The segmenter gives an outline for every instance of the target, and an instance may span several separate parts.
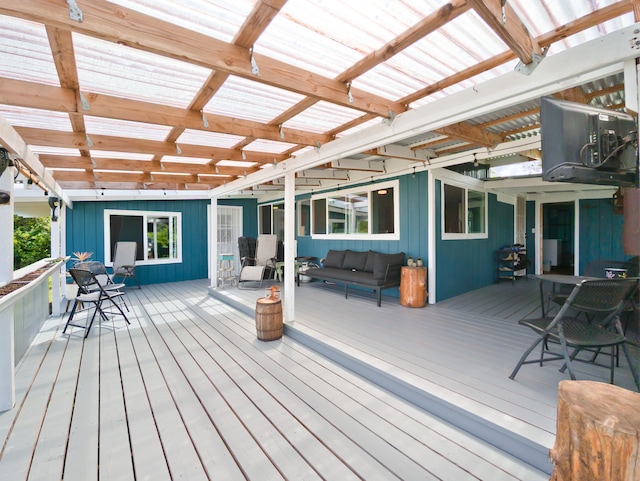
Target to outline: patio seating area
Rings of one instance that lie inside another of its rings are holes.
[[[13,480],[170,479],[388,479],[525,480],[548,479],[548,469],[538,469],[471,433],[489,431],[489,424],[505,420],[521,439],[530,438],[534,455],[536,443],[550,447],[554,439],[557,381],[568,378],[551,365],[523,370],[515,383],[506,377],[533,335],[513,320],[539,309],[537,282],[496,285],[422,309],[406,308],[390,297],[379,308],[369,299],[353,295],[346,301],[340,293],[311,281],[296,288],[296,322],[286,324],[283,340],[268,342],[256,340],[254,317],[233,305],[253,306],[265,289],[241,289],[226,285],[209,296],[207,280],[143,286],[141,290],[127,290],[131,326],[120,320],[97,323],[85,340],[81,328],[62,336],[63,319],[51,317],[17,369],[17,407],[0,415],[0,478]],[[435,414],[445,405],[471,413],[454,424]],[[608,372],[577,365],[578,377],[606,380]],[[617,385],[632,385],[631,377],[622,365],[616,372]],[[478,421],[481,410],[488,419],[484,424]],[[439,406],[433,401],[439,396],[444,400]]]

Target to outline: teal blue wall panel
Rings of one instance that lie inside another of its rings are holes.
[[[579,272],[583,273],[586,266],[591,260],[624,260],[628,258],[624,253],[622,245],[622,237],[623,215],[614,213],[612,199],[589,199],[580,201],[579,206],[580,225],[579,229],[580,253]]]
[[[501,246],[513,244],[514,232],[514,205],[498,202],[495,194],[488,194],[488,238],[484,239],[454,240],[443,240],[442,235],[440,214],[436,223],[437,278],[436,282],[437,300],[440,301],[490,284],[497,281],[497,271],[496,252]],[[441,183],[436,181],[436,212],[441,213]]]
[[[122,201],[74,202],[73,209],[67,209],[67,224],[66,231],[67,241],[66,250],[69,256],[76,251],[86,251],[93,252],[92,260],[104,261],[104,209],[177,212],[182,212],[182,262],[174,264],[150,265],[141,265],[136,268],[136,277],[141,284],[145,284],[207,278],[207,210],[208,200],[168,200],[166,201]]]

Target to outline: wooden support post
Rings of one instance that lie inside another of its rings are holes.
[[[561,381],[559,387],[556,442],[550,453],[551,461],[556,464],[550,481],[582,481],[587,480],[610,481],[637,481],[640,477],[640,394],[613,385],[590,381]]]

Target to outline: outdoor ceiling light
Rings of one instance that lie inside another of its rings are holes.
[[[56,221],[58,220],[57,212],[56,211],[60,204],[59,198],[54,196],[51,196],[48,198],[48,202],[51,209],[51,221],[55,222]]]
[[[14,165],[13,161],[9,158],[9,153],[5,148],[0,148],[0,176],[1,178],[7,168]],[[0,205],[8,204],[10,202],[11,196],[8,191],[0,190]]]

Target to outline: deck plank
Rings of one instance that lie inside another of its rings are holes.
[[[110,321],[103,321],[97,326],[100,338],[99,381],[99,478],[104,479],[115,479],[125,481],[133,480],[134,476],[125,399],[123,395],[121,375],[121,360],[118,354],[115,333],[124,322],[121,318],[115,320],[113,315]]]
[[[75,390],[74,388],[81,362],[83,343],[71,342],[71,338],[61,339],[64,346],[64,356],[61,361],[59,373],[49,402],[45,413],[41,431],[36,446],[28,479],[31,481],[57,479],[62,479],[69,429],[73,411]],[[53,358],[47,357],[47,363],[54,362]]]
[[[117,349],[122,381],[123,398],[126,406],[131,449],[136,477],[139,480],[153,480],[170,479],[171,475],[166,459],[163,445],[158,432],[158,428],[143,376],[142,367],[135,348],[136,343],[144,341],[135,312],[130,312],[128,317],[132,324],[130,328],[124,329],[118,329],[114,331],[117,341]]]

